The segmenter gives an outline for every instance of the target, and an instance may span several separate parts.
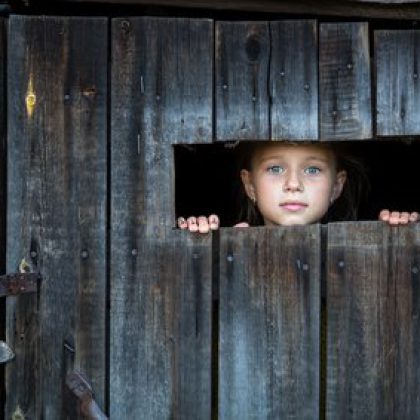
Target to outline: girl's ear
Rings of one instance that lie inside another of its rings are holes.
[[[335,201],[338,197],[339,198],[343,190],[347,177],[347,172],[344,170],[340,170],[336,175],[335,183],[334,183],[332,196],[331,199],[331,203]]]
[[[241,179],[246,193],[248,197],[251,201],[255,201],[255,190],[254,186],[252,182],[251,172],[243,168],[240,172]]]

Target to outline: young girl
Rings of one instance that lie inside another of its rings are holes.
[[[243,143],[240,175],[243,187],[244,201],[242,208],[242,221],[234,227],[246,227],[254,225],[274,226],[303,225],[329,220],[328,214],[334,209],[341,209],[340,219],[355,219],[360,198],[360,188],[363,181],[363,171],[358,170],[360,165],[343,152],[343,146],[323,143],[254,142]],[[178,228],[204,233],[218,229],[220,224],[218,216],[213,214],[208,217],[203,216],[178,219]],[[383,209],[379,215],[379,219],[393,225],[405,224],[419,220],[418,212],[392,212]],[[353,180],[357,176],[360,180]]]

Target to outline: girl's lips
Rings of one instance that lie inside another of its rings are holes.
[[[307,204],[298,202],[289,202],[279,205],[283,208],[289,211],[294,212],[299,211],[307,207]]]

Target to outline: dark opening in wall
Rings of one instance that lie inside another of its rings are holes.
[[[241,187],[236,161],[235,147],[230,144],[221,143],[208,145],[180,145],[174,146],[175,161],[175,207],[176,217],[182,216],[186,217],[191,216],[208,215],[214,213],[219,215],[222,226],[231,226],[238,222],[238,192]],[[363,200],[359,209],[359,220],[376,220],[380,210],[384,208],[403,211],[420,211],[420,141],[393,141],[378,140],[374,141],[345,142],[351,151],[365,166],[370,185],[363,186],[368,190],[367,198]]]

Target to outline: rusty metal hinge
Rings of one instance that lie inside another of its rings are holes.
[[[0,275],[0,297],[23,294],[24,293],[34,293],[37,291],[37,287],[41,279],[40,274],[36,273],[13,273],[13,274]]]
[[[80,409],[81,413],[86,419],[93,420],[107,420],[108,418],[99,407],[94,399],[94,396],[92,388],[86,377],[79,372],[75,371],[68,374],[66,378],[66,384],[73,394],[77,397],[80,402]]]

